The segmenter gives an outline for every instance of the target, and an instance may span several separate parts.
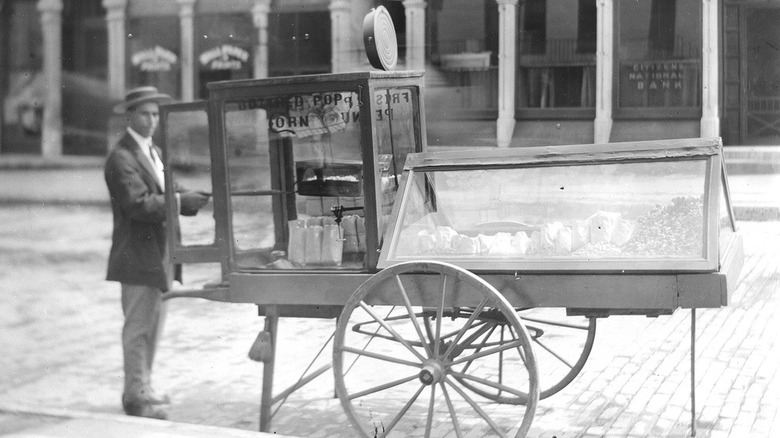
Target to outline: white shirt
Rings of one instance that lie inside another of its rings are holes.
[[[165,189],[165,181],[163,169],[163,164],[157,153],[152,147],[152,139],[147,137],[143,137],[131,128],[129,126],[126,131],[133,137],[140,146],[142,152],[151,164],[153,169],[155,169],[155,174],[162,189],[163,193]]]

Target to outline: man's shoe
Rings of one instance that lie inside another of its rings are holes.
[[[151,405],[131,402],[129,403],[123,403],[124,410],[127,415],[132,416],[165,420],[167,419],[167,413],[158,407]]]
[[[142,390],[141,398],[149,404],[155,405],[159,405],[170,404],[171,400],[167,394],[157,394],[152,388],[147,390]]]
[[[169,404],[171,401],[169,397],[164,394],[158,395],[153,389],[143,389],[137,394],[129,394],[125,393],[122,397],[123,403],[128,402],[137,404],[158,405]]]

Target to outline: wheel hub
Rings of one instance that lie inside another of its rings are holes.
[[[444,374],[444,367],[437,361],[430,360],[425,362],[419,373],[418,379],[425,385],[434,385],[439,382],[442,378]]]

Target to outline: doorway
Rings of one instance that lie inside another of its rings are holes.
[[[743,144],[760,145],[772,144],[780,146],[780,8],[750,8],[746,18],[746,54],[745,58],[746,98],[744,121],[745,132]]]

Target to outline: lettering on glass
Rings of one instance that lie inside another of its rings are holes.
[[[227,44],[223,44],[203,52],[199,57],[200,64],[207,69],[212,70],[241,70],[249,59],[249,53],[246,49],[236,46]]]
[[[648,62],[644,63],[634,63],[627,67],[627,79],[632,83],[636,90],[683,90],[686,77],[686,68],[685,64],[676,62]]]
[[[359,112],[357,103],[357,94],[353,92],[329,92],[290,96],[284,104],[285,111],[272,112],[268,119],[269,129],[283,136],[294,136],[300,138],[329,133],[345,131],[350,124],[356,123],[359,119]]]
[[[153,47],[141,50],[132,54],[131,59],[131,64],[137,68],[144,72],[157,72],[170,71],[173,65],[178,62],[178,58],[175,53],[163,47],[157,45]]]
[[[375,111],[375,121],[381,121],[394,118],[394,112],[393,108],[402,104],[405,106],[411,105],[412,99],[410,91],[406,90],[400,90],[402,91],[380,92],[375,94],[375,102],[377,109]]]

